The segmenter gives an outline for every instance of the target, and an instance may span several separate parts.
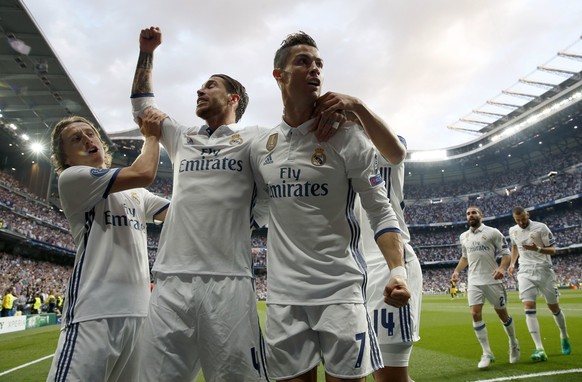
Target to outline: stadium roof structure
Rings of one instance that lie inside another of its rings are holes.
[[[461,118],[448,128],[477,135],[475,139],[460,145],[439,150],[410,151],[407,157],[408,183],[419,184],[430,184],[472,179],[485,175],[489,176],[522,168],[523,164],[546,157],[551,158],[561,153],[574,152],[582,152],[582,38],[561,51],[554,57],[483,105]]]
[[[582,149],[582,40],[579,40],[531,73],[455,123],[453,129],[477,135],[472,141],[439,151],[439,157],[417,158],[421,154],[433,154],[432,151],[410,151],[406,160],[407,182],[413,184],[430,184],[476,178],[481,174],[491,175],[523,167],[523,163],[559,153]],[[11,156],[20,154],[30,142],[39,141],[49,142],[51,125],[65,116],[74,114],[88,118],[104,133],[102,127],[24,4],[19,0],[3,0],[0,4],[0,39],[5,41],[0,46],[0,154]],[[142,143],[139,131],[135,130],[110,134],[107,143],[116,152],[114,158],[115,164],[128,165],[139,153]],[[158,172],[169,177],[172,171],[168,156],[163,152]]]
[[[98,129],[103,130],[98,121],[47,40],[24,4],[18,0],[1,0],[0,5],[0,76],[0,152],[9,155],[19,155],[32,142],[50,142],[50,129],[58,120],[69,115],[78,115],[93,121]],[[108,145],[113,146],[108,139]]]

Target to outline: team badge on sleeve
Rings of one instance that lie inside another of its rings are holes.
[[[311,162],[314,166],[321,166],[325,164],[326,162],[326,156],[324,152],[324,149],[320,147],[316,147],[313,154],[312,153]]]
[[[131,195],[130,193],[132,199],[139,205],[141,204],[139,196],[137,192],[133,191],[132,190]]]
[[[90,172],[92,176],[96,177],[100,177],[106,174],[109,170],[109,169],[92,168]]]
[[[375,174],[375,175],[369,178],[369,181],[371,186],[375,186],[382,183],[383,181],[383,179],[379,172]]]
[[[276,146],[278,142],[278,133],[274,133],[269,136],[267,141],[266,146],[267,151],[272,151]]]
[[[231,145],[239,145],[243,143],[243,140],[240,134],[233,134],[229,143]]]

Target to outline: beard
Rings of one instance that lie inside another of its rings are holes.
[[[196,106],[196,115],[200,118],[206,121],[217,116],[224,114],[226,110],[226,105],[222,104],[216,100],[211,100],[206,102],[206,104],[200,107]]]
[[[473,219],[468,221],[468,225],[471,227],[476,227],[480,225],[480,220],[476,219]]]

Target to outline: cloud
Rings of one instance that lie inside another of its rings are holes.
[[[184,124],[202,123],[194,114],[195,93],[202,82],[213,73],[227,73],[242,81],[252,100],[241,123],[272,126],[279,122],[282,110],[280,94],[271,76],[273,55],[286,35],[303,29],[316,39],[325,62],[324,91],[331,90],[353,95],[363,100],[398,131],[406,131],[409,149],[441,148],[472,140],[473,136],[450,130],[446,127],[494,97],[579,38],[579,22],[582,18],[582,3],[568,0],[492,0],[485,2],[446,0],[435,1],[409,0],[405,1],[343,0],[277,2],[268,0],[188,2],[175,0],[154,3],[137,0],[118,2],[99,2],[84,0],[23,0],[104,128],[111,132],[126,130],[134,126],[130,113],[129,94],[138,52],[138,36],[141,28],[160,25],[164,34],[163,43],[156,53],[154,64],[154,87],[160,107]]]

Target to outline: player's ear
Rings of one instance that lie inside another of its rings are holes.
[[[285,72],[281,69],[277,68],[272,71],[273,76],[277,82],[277,84],[280,89],[282,88],[283,78]]]
[[[235,93],[231,94],[230,95],[229,103],[232,104],[237,103],[240,99],[240,95]]]

